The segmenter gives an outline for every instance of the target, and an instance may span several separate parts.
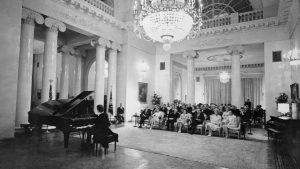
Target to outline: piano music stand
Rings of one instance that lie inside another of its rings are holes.
[[[46,129],[45,133],[48,134],[50,133],[48,129],[48,125],[46,125]]]

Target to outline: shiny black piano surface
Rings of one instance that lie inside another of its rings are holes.
[[[93,107],[90,100],[87,100],[87,97],[93,93],[93,91],[84,91],[73,99],[71,100],[50,100],[46,102],[41,104],[28,112],[29,118],[29,123],[36,126],[40,127],[44,124],[45,125],[57,126],[55,127],[60,130],[64,133],[64,146],[68,148],[68,144],[69,136],[70,132],[80,131],[84,126],[93,125],[95,122],[96,117],[93,111]]]

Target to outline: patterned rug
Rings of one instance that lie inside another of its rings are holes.
[[[185,133],[180,133],[158,130],[153,130],[142,128],[142,129],[129,126],[113,129],[113,131],[119,133],[119,141],[118,146],[144,151],[176,157],[199,162],[232,169],[274,169],[274,157],[270,145],[265,142],[260,142],[236,139],[232,138],[210,137],[196,134],[192,135]]]

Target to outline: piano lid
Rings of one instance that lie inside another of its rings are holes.
[[[57,114],[67,114],[71,111],[78,105],[86,99],[89,95],[93,93],[93,91],[85,91],[81,93],[74,98],[69,102],[67,103],[65,108],[59,111],[55,112],[54,111],[54,115]]]
[[[55,100],[50,100],[39,105],[28,112],[29,117],[29,122],[31,123],[35,123],[41,120],[50,116],[60,116],[64,115],[68,113],[74,109],[82,102],[91,94],[94,92],[92,91],[84,91],[77,96],[71,100],[67,99]]]

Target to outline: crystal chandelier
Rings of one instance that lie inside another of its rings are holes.
[[[229,82],[230,78],[229,72],[228,74],[226,71],[224,71],[219,74],[220,81],[221,83],[225,83]]]
[[[155,42],[159,42],[163,43],[163,47],[166,51],[170,49],[173,42],[177,42],[186,39],[196,38],[202,24],[202,5],[201,0],[135,0],[134,7],[134,32],[141,38]]]

